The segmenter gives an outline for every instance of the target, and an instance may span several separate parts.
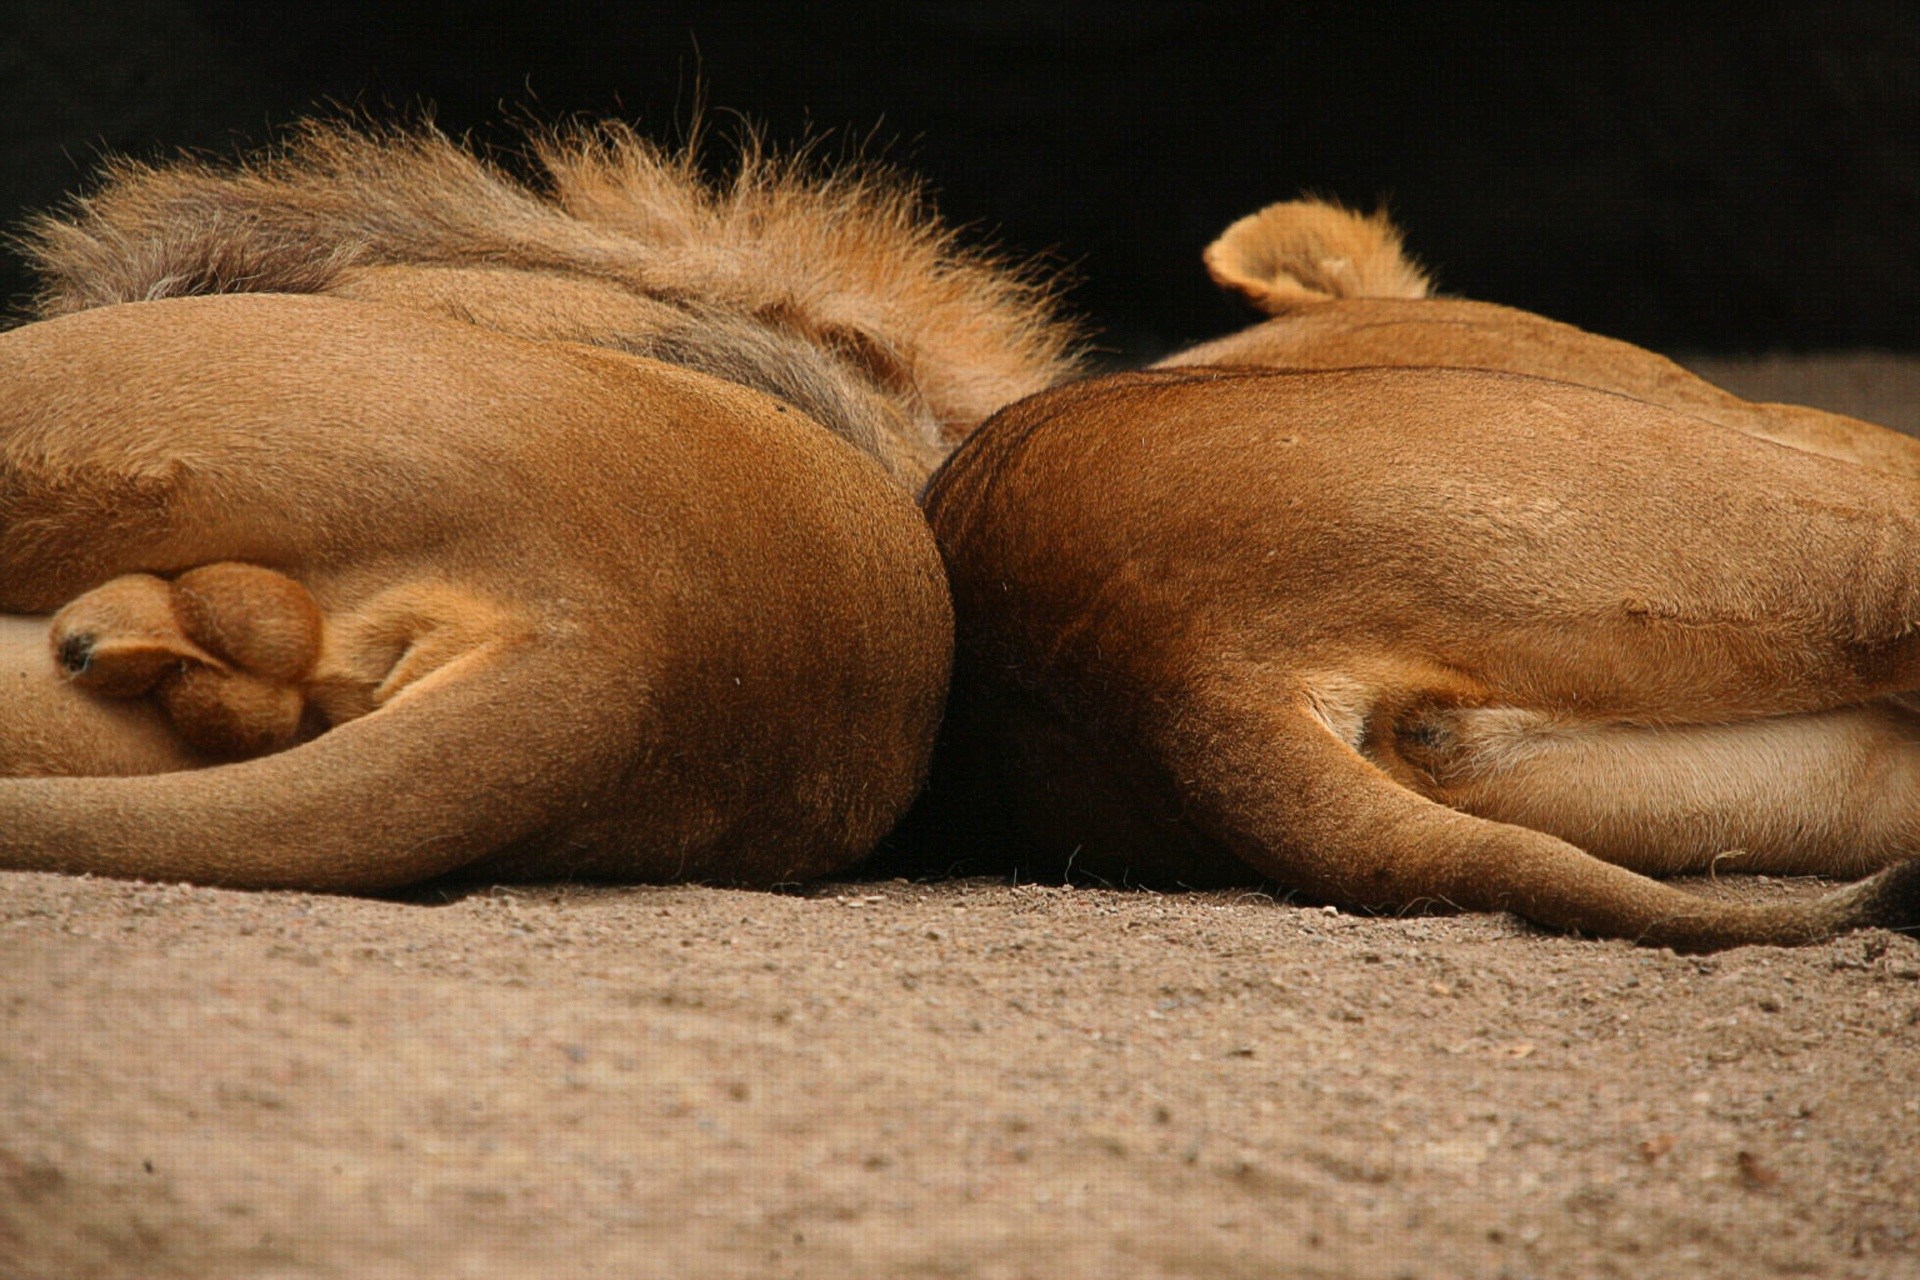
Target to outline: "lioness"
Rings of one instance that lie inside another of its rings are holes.
[[[1049,868],[1200,883],[1256,875],[1340,903],[1393,911],[1433,904],[1513,911],[1551,927],[1693,949],[1815,940],[1855,926],[1920,924],[1920,717],[1904,702],[1920,684],[1920,445],[1881,428],[1808,410],[1744,403],[1647,352],[1503,307],[1434,298],[1388,222],[1309,202],[1278,205],[1232,227],[1205,255],[1213,274],[1277,318],[1144,371],[1067,385],[1003,409],[952,456],[924,498],[954,587],[959,644],[949,732],[931,798],[949,822],[1000,820],[987,831]],[[1761,905],[1708,901],[1648,877],[1717,868],[1871,878],[1818,899]]]
[[[382,133],[315,124],[281,151],[233,166],[120,164],[97,192],[28,232],[42,319],[0,336],[0,707],[0,866],[260,886],[373,890],[460,870],[490,877],[593,875],[773,883],[849,865],[889,829],[923,779],[950,667],[951,617],[936,551],[910,495],[943,452],[991,409],[1071,371],[1070,336],[1033,280],[955,244],[906,183],[871,170],[817,174],[749,147],[725,183],[703,181],[691,149],[668,153],[615,124],[536,138],[543,185],[531,188],[432,130]]]

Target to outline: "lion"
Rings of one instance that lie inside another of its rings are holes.
[[[938,555],[912,494],[942,455],[995,407],[1071,374],[1078,340],[1036,273],[959,244],[905,178],[861,164],[827,169],[747,143],[724,180],[703,178],[696,141],[670,151],[615,123],[534,134],[529,183],[437,131],[314,123],[277,150],[232,163],[115,164],[96,191],[28,228],[24,247],[42,282],[32,321],[0,335],[0,866],[263,888],[376,892],[437,877],[683,879],[764,884],[814,877],[857,862],[892,825],[923,782],[948,679],[952,616]]]
[[[1435,297],[1389,221],[1306,200],[1278,205],[1233,225],[1204,255],[1213,276],[1273,318],[1140,371],[1065,385],[1003,408],[952,455],[924,496],[955,595],[955,689],[928,803],[973,842],[1005,841],[1032,869],[1193,884],[1265,880],[1331,903],[1390,913],[1434,907],[1513,912],[1549,928],[1688,950],[1812,942],[1858,926],[1920,926],[1920,441],[1872,425],[1803,408],[1746,403],[1651,353],[1506,307]],[[1763,903],[1706,899],[1656,878],[1725,869],[1865,879],[1817,898]]]

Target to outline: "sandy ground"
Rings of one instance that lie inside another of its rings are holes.
[[[1760,358],[1681,356],[1678,361],[1698,374],[1749,399],[1815,405],[1920,435],[1920,359],[1870,352],[1817,355],[1776,355]]]
[[[1706,959],[1546,935],[1503,916],[1364,919],[1249,893],[1168,894],[984,882],[835,882],[792,896],[684,887],[530,887],[374,900],[0,874],[0,1277],[1019,1277],[1920,1276],[1920,941],[1873,932],[1802,950],[1743,949]],[[1920,425],[1920,362],[1866,357],[1713,367],[1727,384]],[[1737,878],[1698,888],[1754,896],[1817,892],[1820,885]]]

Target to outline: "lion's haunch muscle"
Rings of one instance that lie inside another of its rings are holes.
[[[842,868],[879,840],[921,780],[949,669],[952,621],[935,548],[909,497],[943,455],[995,407],[1075,373],[1077,336],[1042,276],[962,243],[905,175],[855,162],[823,166],[743,140],[726,174],[713,175],[703,143],[663,148],[615,120],[529,130],[522,178],[436,130],[305,121],[272,148],[234,161],[111,162],[91,191],[29,224],[16,244],[38,277],[34,323],[0,337],[0,864],[253,884],[373,887],[445,872],[775,880]]]
[[[1396,910],[1432,903],[1515,911],[1557,927],[1693,948],[1810,941],[1859,925],[1920,926],[1920,573],[1920,442],[1828,413],[1741,401],[1649,352],[1489,304],[1429,298],[1388,222],[1298,201],[1236,223],[1206,255],[1213,276],[1278,318],[1165,360],[1162,371],[1071,384],[1012,405],[983,427],[930,483],[925,500],[954,588],[959,643],[948,733],[929,798],[955,828],[988,814],[993,838],[1045,868],[1212,882],[1236,869],[1348,904]],[[1821,899],[1763,907],[1706,902],[1646,876],[1723,867],[1872,878]]]
[[[1920,758],[1870,767],[1871,740],[1904,741],[1920,724],[1885,698],[1920,687],[1920,492],[1890,474],[1795,450],[1608,392],[1480,371],[1363,369],[1318,372],[1178,371],[1075,384],[1001,413],[937,475],[926,504],[947,559],[961,633],[952,724],[983,738],[948,752],[1032,772],[1025,780],[984,773],[997,797],[1098,797],[1079,825],[1028,813],[1015,826],[1102,875],[1153,868],[1182,880],[1196,841],[1229,851],[1253,871],[1342,902],[1396,909],[1426,901],[1509,908],[1567,927],[1688,945],[1807,940],[1865,916],[1724,911],[1597,860],[1546,833],[1590,834],[1617,860],[1666,871],[1702,868],[1719,851],[1749,844],[1770,870],[1861,872],[1912,855],[1920,825]],[[1033,748],[1051,739],[980,709],[1019,701],[1078,744],[1049,756]],[[1883,788],[1884,804],[1841,800],[1830,818],[1788,812],[1838,786]],[[1673,792],[1696,761],[1711,761],[1725,782]],[[1504,825],[1435,804],[1436,799],[1534,828]],[[1532,717],[1505,725],[1485,718],[1505,706]],[[1691,726],[1774,726],[1712,735]]]
[[[862,855],[904,809],[925,769],[950,657],[950,614],[931,537],[911,503],[872,462],[786,406],[732,384],[609,351],[515,339],[370,303],[263,295],[179,300],[91,310],[0,335],[0,593],[15,610],[66,606],[26,654],[16,623],[0,630],[0,667],[18,666],[33,697],[0,711],[0,772],[58,773],[58,727],[85,726],[80,755],[101,772],[141,773],[282,749],[259,760],[149,779],[0,778],[0,864],[245,884],[377,887],[483,863],[488,875],[585,874],[765,881],[817,874]],[[165,710],[185,747],[158,751],[148,702]],[[123,510],[106,499],[136,476],[148,501]]]

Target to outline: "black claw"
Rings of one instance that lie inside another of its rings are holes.
[[[86,671],[92,660],[95,638],[89,634],[76,634],[63,639],[58,650],[58,659],[64,670],[70,675],[77,675]]]

